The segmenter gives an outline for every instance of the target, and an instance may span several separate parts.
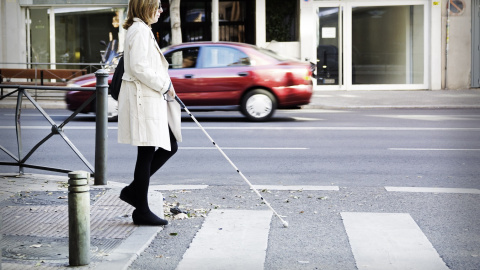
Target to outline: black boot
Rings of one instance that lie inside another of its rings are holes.
[[[159,226],[168,224],[168,221],[161,218],[156,215],[149,210],[145,211],[141,211],[137,209],[135,209],[132,214],[132,218],[135,225],[136,225]]]
[[[128,186],[127,186],[122,189],[119,198],[134,207],[138,207],[139,203],[138,202],[135,198],[135,194],[133,194],[132,189]]]

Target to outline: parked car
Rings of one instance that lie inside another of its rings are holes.
[[[166,47],[162,50],[170,65],[169,73],[177,95],[191,111],[200,108],[214,110],[233,108],[239,111],[252,121],[265,121],[271,118],[277,108],[296,108],[309,103],[312,95],[311,67],[308,62],[302,62],[282,57],[271,51],[247,44],[228,42],[195,42]],[[93,93],[89,92],[71,91],[66,94],[67,108],[74,111]],[[93,73],[73,79],[69,83],[69,87],[95,87],[95,77]],[[88,105],[82,112],[93,112],[95,108]]]

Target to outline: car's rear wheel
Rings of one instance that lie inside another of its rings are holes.
[[[270,119],[273,115],[277,107],[277,103],[275,98],[272,93],[266,90],[262,89],[256,89],[247,93],[244,97],[242,101],[241,107],[241,111],[249,120],[254,121],[266,121]]]

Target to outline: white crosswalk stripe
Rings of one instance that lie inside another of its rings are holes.
[[[448,268],[442,260],[427,238],[409,214],[401,213],[359,213],[345,212],[341,214],[349,239],[358,269],[361,270],[408,269],[413,270],[448,270]]]
[[[240,269],[259,270],[263,269],[268,241],[268,236],[272,215],[271,211],[234,210],[224,210],[214,209],[208,215],[202,227],[196,235],[188,249],[177,267],[177,270],[203,269],[208,270]]]

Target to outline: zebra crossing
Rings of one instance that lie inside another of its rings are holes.
[[[355,262],[356,268],[360,270],[382,269],[443,270],[449,269],[430,241],[409,213],[345,212],[340,213],[342,221]],[[268,239],[272,224],[272,215],[271,211],[255,210],[221,209],[212,209],[208,215],[186,251],[176,269],[180,270],[197,269],[267,269],[264,265],[268,243]],[[480,194],[478,189],[423,188],[385,187],[388,192],[424,192],[467,194]],[[297,190],[301,189],[335,191],[339,188],[335,186],[255,186],[255,188],[267,188],[271,190]]]

